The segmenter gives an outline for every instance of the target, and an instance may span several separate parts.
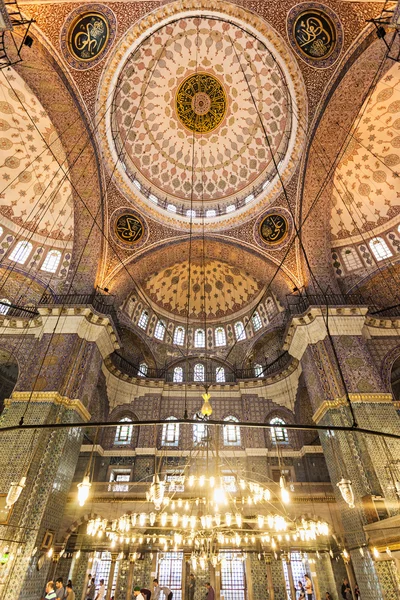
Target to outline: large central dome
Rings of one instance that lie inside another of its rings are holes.
[[[282,40],[268,25],[251,14],[236,7],[235,11],[249,23],[224,14],[184,13],[171,14],[175,5],[170,5],[167,20],[162,8],[152,14],[153,31],[145,37],[140,35],[140,23],[128,33],[124,44],[117,48],[104,77],[99,100],[106,104],[102,141],[110,168],[126,195],[138,195],[152,211],[173,213],[187,217],[218,217],[254,203],[279,192],[277,168],[284,179],[293,172],[303,134],[299,129],[299,119],[304,121],[302,81]],[[232,6],[221,2],[221,9],[231,10]]]

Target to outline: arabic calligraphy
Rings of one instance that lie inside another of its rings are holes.
[[[269,244],[273,245],[282,242],[286,237],[288,233],[288,221],[283,215],[279,214],[270,214],[261,221],[260,227],[260,234],[263,240]]]
[[[325,59],[332,53],[336,45],[336,29],[330,17],[324,12],[310,9],[300,14],[295,21],[293,27],[293,34],[300,51],[310,58],[315,59]]]
[[[139,218],[132,214],[127,213],[127,214],[120,215],[115,224],[115,230],[116,234],[120,240],[126,243],[132,244],[136,243],[141,239],[144,230],[143,225]]]
[[[222,84],[212,75],[205,73],[197,73],[190,76],[183,81],[179,87],[176,96],[176,110],[178,117],[183,125],[192,132],[199,133],[209,133],[218,127],[226,114],[227,105],[226,96]]]
[[[74,22],[69,33],[69,46],[72,54],[81,60],[86,61],[94,60],[104,49],[107,43],[109,36],[109,25],[107,19],[99,13],[90,13],[78,17]]]

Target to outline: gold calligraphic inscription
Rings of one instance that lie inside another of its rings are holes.
[[[107,43],[109,36],[109,25],[107,20],[101,13],[87,13],[78,17],[72,24],[68,36],[68,43],[71,53],[80,60],[85,61],[94,60],[104,49]]]
[[[300,14],[296,19],[293,26],[293,34],[297,45],[301,52],[311,59],[325,59],[332,53],[336,45],[337,36],[335,27],[329,16],[325,12],[310,9]]]
[[[195,133],[208,133],[217,128],[225,117],[227,106],[227,102],[225,92],[221,83],[212,75],[205,73],[196,73],[185,79],[180,85],[176,94],[176,111],[179,119],[186,128]]]
[[[116,234],[120,240],[126,243],[131,244],[137,243],[143,235],[144,229],[143,225],[139,218],[132,214],[127,213],[120,216],[117,220],[115,224],[115,230]]]
[[[288,233],[288,221],[283,215],[279,214],[270,214],[263,219],[260,225],[260,234],[263,240],[269,244],[274,245],[282,242],[286,237]]]

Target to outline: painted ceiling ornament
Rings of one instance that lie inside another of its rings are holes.
[[[186,0],[184,12],[180,1],[160,7],[133,24],[113,50],[100,82],[97,101],[99,123],[98,134],[106,164],[122,193],[144,212],[170,226],[187,228],[194,212],[193,231],[201,230],[204,215],[211,230],[223,229],[227,223],[247,220],[260,204],[269,204],[281,191],[272,154],[280,156],[279,171],[282,179],[287,182],[293,173],[304,144],[307,116],[305,86],[298,64],[280,34],[261,18],[233,4],[220,0],[217,11],[207,0]],[[259,115],[267,125],[272,149],[267,148]],[[296,103],[298,119],[292,119],[292,102]],[[241,56],[240,65],[235,58]]]
[[[288,15],[287,22],[287,27],[288,37],[292,47],[301,58],[308,64],[314,67],[321,68],[326,68],[332,65],[337,59],[340,53],[343,43],[343,30],[339,19],[335,13],[328,7],[321,4],[311,2],[299,4],[292,8]]]
[[[120,245],[127,249],[132,249],[132,248],[142,244],[146,238],[147,228],[142,217],[134,211],[127,207],[116,210],[111,218],[111,229],[114,235],[114,239],[118,241]]]
[[[289,239],[292,228],[292,220],[289,212],[280,207],[271,210],[264,214],[257,220],[255,232],[257,241],[263,245],[267,246],[271,249],[277,249],[286,244]]]
[[[64,57],[71,67],[80,70],[84,70],[92,67],[99,63],[105,56],[115,38],[116,30],[116,18],[112,10],[103,5],[97,4],[88,4],[73,10],[68,16],[61,29],[60,36],[60,44]]]
[[[218,79],[211,74],[207,73],[195,73],[186,78],[179,86],[176,96],[176,111],[179,119],[185,128],[195,133],[202,134],[209,133],[217,128],[221,123],[225,116],[227,108],[227,101],[223,86]]]

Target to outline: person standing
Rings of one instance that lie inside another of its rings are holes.
[[[207,589],[207,593],[206,600],[215,600],[215,593],[213,588],[209,582],[205,584],[205,585]]]
[[[134,591],[134,596],[139,600],[145,600],[144,596],[142,595],[140,586],[135,586]]]
[[[96,597],[95,600],[105,600],[105,597],[106,591],[104,583],[104,579],[101,579],[100,582],[100,586]]]
[[[350,588],[350,586],[349,582],[347,578],[344,578],[343,581],[341,588],[341,594],[343,599],[346,599],[346,592],[347,588]]]
[[[188,600],[194,600],[195,589],[196,585],[196,579],[193,573],[190,573],[189,583],[188,590]]]
[[[298,588],[299,592],[298,596],[298,600],[305,600],[305,590],[302,582],[300,580],[298,583]]]
[[[307,575],[305,575],[305,591],[307,598],[307,600],[312,600],[313,592],[312,583],[310,577]]]
[[[72,588],[72,584],[69,582],[66,587],[66,600],[75,600],[75,593]]]
[[[154,591],[153,600],[160,600],[160,598],[161,588],[160,590],[158,579],[154,579],[153,581]]]
[[[95,579],[93,578],[91,578],[87,588],[87,595],[86,600],[94,600],[95,598],[96,593],[95,590]]]
[[[56,590],[56,598],[62,600],[63,600],[65,595],[65,591],[62,578],[58,578],[56,581],[56,586],[55,584]]]
[[[46,590],[45,600],[56,600],[57,596],[56,595],[54,583],[53,581],[49,581],[46,586],[45,592]]]

